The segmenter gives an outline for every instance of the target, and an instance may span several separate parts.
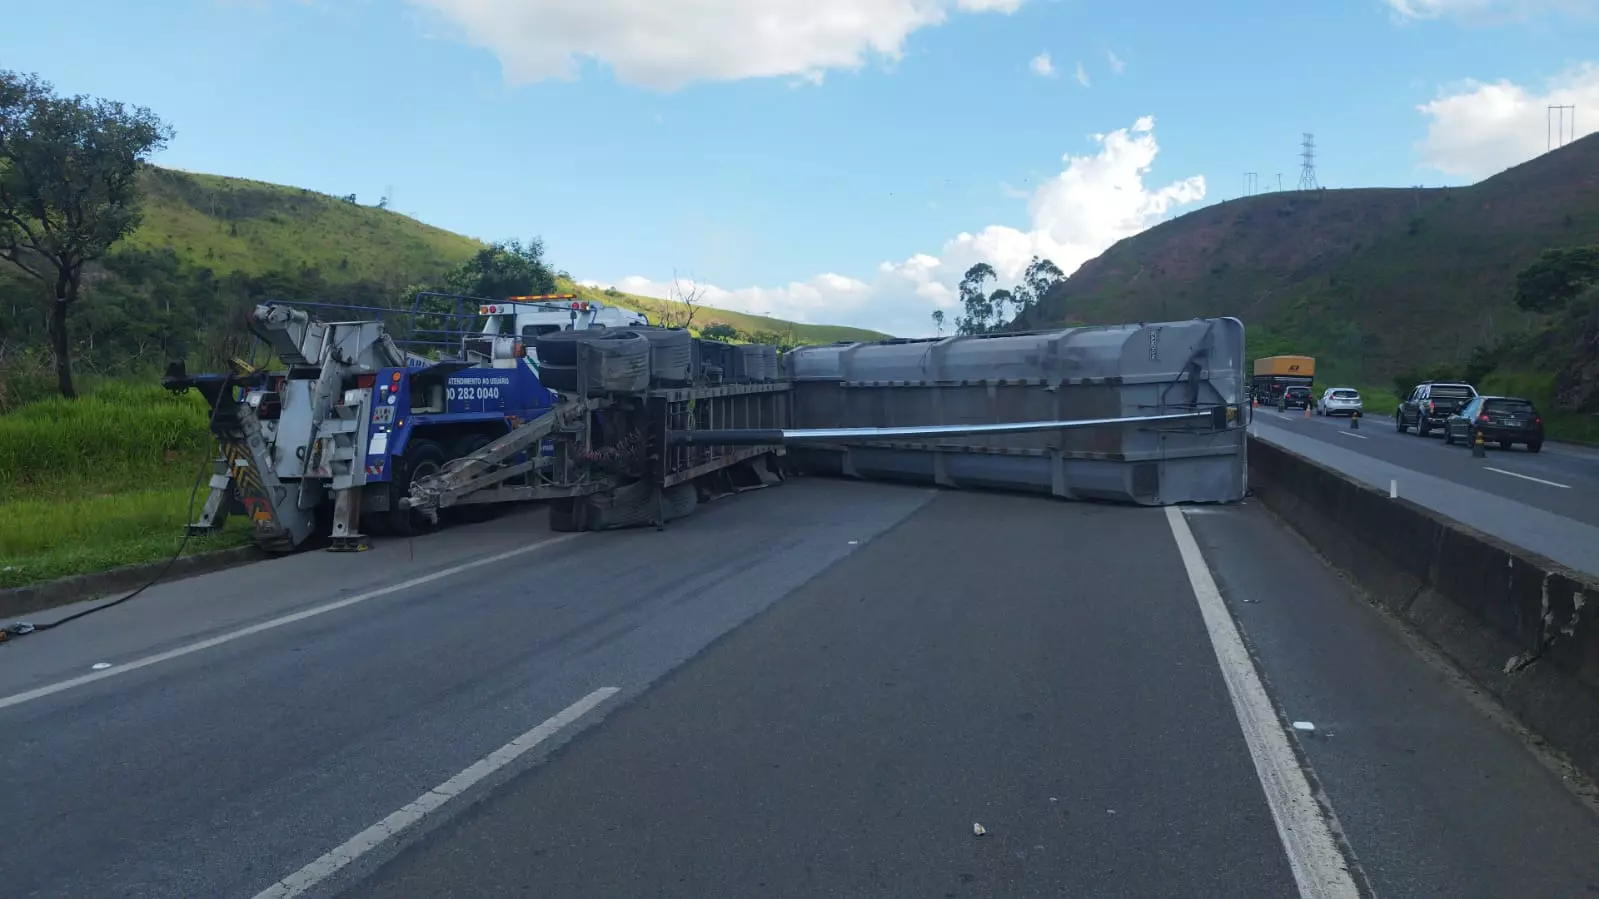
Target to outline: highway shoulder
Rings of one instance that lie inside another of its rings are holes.
[[[1511,725],[1460,677],[1377,609],[1262,507],[1250,503],[1226,508],[1194,508],[1188,512],[1191,527],[1286,716],[1311,723],[1315,730],[1296,733],[1376,894],[1474,897],[1587,895],[1599,889],[1599,815],[1561,781],[1564,773],[1536,756]]]

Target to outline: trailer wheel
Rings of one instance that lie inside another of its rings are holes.
[[[392,533],[402,536],[409,536],[428,529],[430,524],[422,514],[408,509],[400,509],[398,499],[407,495],[412,481],[418,477],[436,474],[445,463],[445,453],[438,443],[431,440],[421,439],[411,441],[403,455],[397,460],[400,464],[391,481],[392,490],[389,517],[389,528]]]

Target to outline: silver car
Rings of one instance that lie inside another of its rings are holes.
[[[1363,414],[1363,401],[1357,390],[1349,388],[1343,388],[1333,387],[1324,391],[1317,403],[1317,414],[1325,416]]]

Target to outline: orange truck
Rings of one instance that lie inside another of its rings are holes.
[[[1255,360],[1251,388],[1252,393],[1262,404],[1275,403],[1278,397],[1289,387],[1300,386],[1311,388],[1314,382],[1315,362],[1313,357],[1298,355],[1278,355]]]

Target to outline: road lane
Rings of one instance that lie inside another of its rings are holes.
[[[42,633],[8,644],[0,670],[0,698],[83,674],[100,662],[120,663],[183,646],[449,568],[532,546],[551,537],[545,509],[531,509],[501,516],[490,522],[450,528],[415,539],[378,540],[370,551],[357,555],[323,552],[300,553],[153,586],[133,600],[76,620],[56,634]],[[33,613],[28,619],[42,624],[114,600],[116,596]]]
[[[1523,459],[1509,460],[1511,453],[1491,453],[1487,460],[1472,459],[1468,451],[1412,436],[1401,438],[1390,429],[1385,435],[1375,428],[1368,439],[1339,439],[1342,432],[1324,424],[1286,425],[1274,411],[1256,415],[1250,430],[1258,437],[1301,454],[1386,492],[1395,481],[1401,496],[1479,530],[1578,570],[1599,576],[1599,527],[1591,523],[1599,506],[1599,490],[1568,474],[1564,476],[1579,486],[1559,488],[1483,469],[1485,465],[1509,471]]]
[[[1304,417],[1269,409],[1256,409],[1254,421],[1270,433],[1271,429],[1286,430],[1405,468],[1429,474],[1593,526],[1599,526],[1599,452],[1546,444],[1540,453],[1533,454],[1520,447],[1507,451],[1490,445],[1484,459],[1475,459],[1466,445],[1446,446],[1439,431],[1423,439],[1412,432],[1398,434],[1391,418],[1373,417],[1363,420],[1361,429],[1350,431],[1346,417]]]
[[[6,853],[6,896],[252,896],[599,687],[614,685],[630,696],[928,501],[931,490],[807,480],[717,503],[659,533],[650,530],[582,536],[544,552],[530,554],[1,710],[0,845],[27,848]],[[160,608],[134,602],[0,649],[0,662],[56,652],[86,660],[76,642],[109,640],[107,633],[77,629],[118,613],[143,612],[137,654],[195,636],[186,621],[156,621]],[[351,594],[370,587],[374,554],[340,557],[320,585],[280,580],[278,591]],[[249,590],[262,573],[246,568],[225,585],[208,580],[199,602],[226,603],[226,586]],[[307,568],[325,565],[326,554],[295,557]]]
[[[861,552],[852,555],[515,783],[437,830],[352,892],[351,896],[1064,895],[1293,895],[1291,874],[1163,510],[1054,502],[1043,498],[946,493]]]
[[[622,691],[306,894],[395,895],[1293,895],[1293,878],[1163,510],[805,478],[710,506],[666,529],[585,536],[0,711],[0,839],[7,845],[6,896],[253,896],[609,685]],[[1315,736],[1295,736],[1368,878],[1386,895],[1582,895],[1599,891],[1599,818],[1452,678],[1423,662],[1390,626],[1256,504],[1190,509],[1192,531],[1282,713],[1316,722]],[[295,557],[323,580],[295,601],[251,600],[260,568],[220,581],[168,585],[171,606],[134,603],[60,629],[0,649],[0,672],[27,646],[30,671],[57,653],[79,665],[112,640],[130,659],[372,587],[374,554]],[[438,550],[450,532],[416,542],[409,579],[549,535],[512,518]],[[221,611],[231,589],[248,609]]]

